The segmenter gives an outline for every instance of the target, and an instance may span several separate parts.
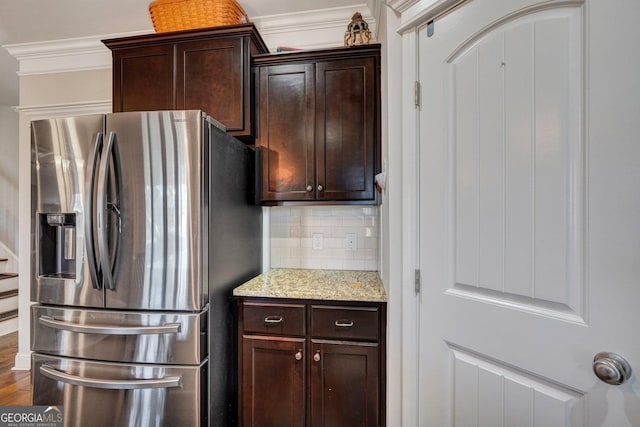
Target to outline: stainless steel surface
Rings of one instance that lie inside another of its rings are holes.
[[[95,179],[98,168],[99,156],[103,147],[103,132],[98,132],[95,139],[95,144],[89,159],[85,182],[85,186],[84,201],[85,199],[84,209],[86,256],[87,265],[92,283],[94,289],[102,289],[102,278],[98,274],[98,265],[96,247],[96,236],[94,232],[94,218],[95,212],[94,208],[95,204],[94,200],[95,192]]]
[[[105,133],[117,148],[121,178],[115,200],[105,200],[104,192],[98,200],[98,218],[106,225],[109,219],[117,219],[118,259],[114,266],[113,277],[114,283],[106,291],[106,307],[114,308],[193,311],[202,309],[206,303],[204,289],[207,285],[201,273],[203,257],[207,250],[208,240],[202,238],[205,232],[205,220],[203,216],[206,189],[202,114],[197,111],[163,111],[159,112],[119,113],[107,115]],[[106,284],[111,273],[103,266],[114,261],[106,249],[109,232],[102,231],[102,242],[99,252]],[[108,172],[106,161],[103,156],[100,167],[100,187],[104,188]],[[118,206],[119,215],[106,205],[110,202]]]
[[[64,239],[64,245],[63,256],[65,260],[71,260],[76,258],[75,243],[75,228],[69,227],[63,227],[64,233],[65,234]]]
[[[314,354],[313,359],[315,362],[319,362],[321,359],[320,351],[318,351]]]
[[[601,352],[596,354],[593,360],[593,370],[596,376],[605,383],[612,385],[620,385],[629,379],[632,373],[632,369],[628,362],[621,356],[615,353],[607,352]]]
[[[32,296],[34,301],[61,305],[134,309],[198,311],[207,304],[206,266],[201,263],[208,253],[209,240],[201,237],[209,232],[206,218],[209,186],[208,173],[208,142],[204,143],[203,116],[199,111],[161,111],[116,114],[47,120],[33,122],[33,175],[37,190],[34,194],[33,213],[41,244],[34,247]],[[41,263],[53,256],[46,253],[48,239],[37,215],[61,215],[71,213],[76,216],[75,243],[69,242],[58,251],[65,255],[65,248],[75,246],[77,265],[70,263],[68,269],[43,274]],[[103,144],[103,135],[108,135],[108,141]],[[75,271],[66,271],[75,266]]]
[[[208,310],[196,313],[116,311],[91,309],[76,309],[56,307],[33,306],[31,316],[32,331],[31,346],[33,351],[46,354],[118,362],[189,364],[200,364],[207,356],[207,336]],[[135,335],[131,333],[137,330],[143,333]],[[175,325],[179,325],[177,333]]]
[[[234,320],[230,297],[234,287],[261,273],[262,210],[254,204],[253,150],[225,133],[216,122],[197,111],[129,112],[32,122],[33,173],[32,226],[34,233],[32,294],[32,332],[34,403],[64,405],[69,426],[92,425],[144,426],[157,425],[206,425],[205,418],[219,425],[236,425]],[[92,386],[95,382],[119,385],[121,381],[157,380],[168,377],[180,377],[180,387],[149,389],[103,389]]]
[[[118,245],[121,233],[121,218],[119,209],[117,209],[116,225],[112,225],[109,219],[109,206],[119,206],[120,200],[120,193],[122,189],[121,166],[116,134],[111,132],[101,157],[98,175],[98,192],[96,213],[98,248],[104,289],[115,290],[116,286],[113,273],[113,269],[116,264],[118,253]],[[114,199],[107,198],[113,193]],[[113,189],[108,185],[113,182]],[[111,243],[109,237],[113,237]]]
[[[88,378],[74,375],[70,375],[49,367],[45,365],[41,365],[39,369],[40,373],[47,377],[63,383],[85,387],[105,389],[122,389],[126,390],[141,389],[159,388],[180,387],[180,376],[175,376],[149,380],[145,379],[137,380],[115,380]]]
[[[34,234],[32,256],[31,300],[39,302],[79,306],[100,307],[104,304],[102,290],[97,291],[92,287],[96,285],[89,270],[86,253],[85,222],[87,218],[85,207],[87,190],[85,177],[95,151],[99,133],[103,127],[104,115],[89,115],[80,117],[62,118],[32,122],[32,181],[34,189],[32,193],[32,229]],[[48,223],[47,215],[75,218],[75,265],[68,263],[65,270],[59,268],[65,264],[64,260],[54,262],[55,258],[66,251],[55,248],[56,243],[53,238],[53,225]]]
[[[34,405],[55,405],[62,406],[64,411],[65,427],[114,427],[187,426],[202,427],[207,426],[207,395],[200,390],[205,390],[208,374],[208,362],[194,366],[143,364],[117,364],[49,356],[36,354],[32,359],[33,387]],[[137,381],[163,382],[169,377],[169,384],[152,388],[137,388]],[[108,388],[95,387],[101,383],[107,384]],[[172,386],[179,377],[180,386],[176,387]],[[45,374],[53,372],[52,378]],[[110,388],[117,386],[123,388]]]
[[[44,316],[39,318],[39,322],[41,325],[56,329],[64,330],[72,332],[117,335],[132,335],[178,333],[181,327],[180,323],[173,323],[156,326],[145,326],[127,327],[115,325],[84,325],[75,323],[59,321],[49,317]]]

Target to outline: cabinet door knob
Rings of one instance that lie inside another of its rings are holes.
[[[315,362],[319,362],[321,360],[320,351],[318,351],[314,354],[313,359]]]
[[[303,356],[302,351],[300,348],[295,354],[295,360],[298,361],[302,360]]]
[[[312,192],[313,191],[313,187],[310,185],[309,184],[306,188],[307,193],[308,192]]]
[[[323,187],[322,185],[318,185],[317,189],[319,190],[317,191],[323,191]]]

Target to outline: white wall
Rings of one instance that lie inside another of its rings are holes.
[[[399,25],[399,19],[391,9],[383,6],[378,23],[379,39],[382,44],[382,86],[381,90],[382,104],[382,146],[383,170],[387,172],[386,190],[383,194],[380,210],[381,278],[385,284],[388,296],[387,313],[387,426],[402,426],[402,359],[403,343],[402,338],[403,282],[402,274],[403,254],[402,250],[403,218],[402,203],[403,199],[402,128],[402,66],[402,38],[396,31]]]
[[[18,250],[18,153],[19,149],[18,140],[18,115],[11,107],[2,105],[0,108],[0,242],[4,244],[7,248],[15,254]]]
[[[20,77],[20,109],[40,107],[47,108],[58,106],[98,101],[110,101],[112,96],[112,80],[111,69],[101,69],[70,72],[50,73],[38,75],[24,75]]]

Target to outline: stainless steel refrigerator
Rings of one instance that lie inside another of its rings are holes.
[[[63,405],[66,426],[226,426],[235,424],[237,360],[231,288],[261,272],[262,225],[260,208],[253,204],[253,162],[250,148],[225,133],[223,126],[199,111],[158,111],[89,115],[32,122],[32,245],[31,330],[33,405]]]

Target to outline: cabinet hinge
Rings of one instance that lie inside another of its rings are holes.
[[[421,290],[421,274],[420,269],[415,269],[415,287],[414,289],[416,294],[419,294]]]
[[[419,81],[415,81],[414,90],[414,104],[417,109],[421,106],[421,85]]]

